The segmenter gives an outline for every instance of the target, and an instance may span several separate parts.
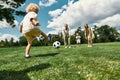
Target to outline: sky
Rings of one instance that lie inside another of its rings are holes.
[[[20,10],[25,11],[26,7],[29,3],[35,3],[39,6],[40,10],[38,14],[38,18],[37,18],[41,25],[42,26],[39,26],[40,29],[47,34],[58,34],[58,32],[62,32],[64,25],[65,24],[67,23],[69,25],[71,34],[73,34],[76,29],[81,26],[83,29],[83,25],[86,23],[93,27],[94,25],[101,26],[106,24],[112,26],[110,27],[114,27],[118,30],[120,30],[120,0],[26,0],[26,2],[20,7],[15,10]],[[19,31],[19,25],[22,20],[25,17],[23,16],[15,16],[15,22],[16,26],[15,28],[11,28],[11,26],[5,21],[7,20],[0,21],[0,40],[4,40],[6,39],[10,40],[12,36],[14,38],[14,42],[15,41],[19,40],[19,38],[22,34]],[[7,7],[9,7],[9,5],[4,6]]]

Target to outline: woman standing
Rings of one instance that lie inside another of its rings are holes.
[[[88,25],[89,24],[85,24],[84,26],[85,30],[84,31],[85,39],[89,40],[88,41],[88,47],[92,47],[92,41],[94,37],[94,34],[92,30]]]

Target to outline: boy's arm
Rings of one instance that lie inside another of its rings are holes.
[[[31,21],[34,26],[39,26],[40,25],[38,21],[34,18],[32,18]]]

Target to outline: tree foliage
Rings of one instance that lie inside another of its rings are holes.
[[[27,41],[25,37],[23,36],[22,35],[19,39],[19,42],[20,46],[26,46],[27,45]]]
[[[15,18],[14,15],[23,15],[26,13],[22,11],[16,11],[16,8],[20,7],[26,0],[1,0],[0,3],[1,3],[0,6],[0,19],[1,21],[5,19],[11,26],[12,24],[12,27],[15,27],[15,23],[14,22]],[[6,7],[6,5],[7,5],[7,6]]]
[[[116,41],[116,39],[119,35],[119,34],[116,29],[107,25],[104,25],[100,27],[96,30],[97,32],[98,37],[100,42],[112,42]]]

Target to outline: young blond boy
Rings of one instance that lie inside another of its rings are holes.
[[[47,39],[47,35],[38,28],[38,27],[40,24],[37,20],[37,16],[39,9],[39,8],[36,4],[32,3],[31,3],[27,6],[26,11],[27,13],[22,21],[20,25],[20,32],[23,33],[26,38],[28,42],[28,45],[26,47],[25,56],[24,54],[25,58],[29,58],[30,56],[30,50],[32,43],[35,38],[41,34],[42,35]]]
[[[81,39],[81,37],[79,33],[76,33],[76,44],[79,45],[80,45],[81,41],[80,37]]]

